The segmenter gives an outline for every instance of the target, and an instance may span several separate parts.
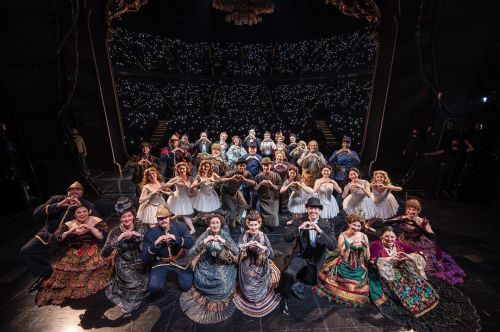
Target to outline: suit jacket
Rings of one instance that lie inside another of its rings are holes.
[[[324,261],[327,250],[332,251],[336,249],[336,238],[333,225],[321,218],[318,221],[318,225],[323,232],[322,234],[317,234],[316,239],[316,247],[312,247],[310,243],[308,230],[299,230],[298,228],[302,223],[308,219],[295,220],[291,225],[287,226],[285,230],[285,240],[288,242],[294,242],[294,246],[292,251],[291,258],[296,257],[301,257],[314,263],[318,269]]]
[[[153,260],[153,268],[160,265],[167,266],[174,266],[185,270],[189,265],[188,251],[194,243],[194,240],[185,224],[177,221],[171,221],[169,233],[175,235],[176,239],[175,241],[168,243],[163,242],[159,247],[156,247],[154,243],[159,237],[165,234],[165,231],[159,226],[149,229],[144,236],[141,259],[146,262]],[[185,250],[185,254],[170,262],[165,262],[160,259],[162,258],[171,258],[176,256],[182,248]]]

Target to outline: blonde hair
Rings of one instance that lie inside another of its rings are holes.
[[[380,175],[384,176],[385,179],[383,183],[385,185],[392,185],[392,184],[387,172],[383,170],[378,170],[374,171],[372,176],[371,183],[375,183],[375,177],[380,174]]]

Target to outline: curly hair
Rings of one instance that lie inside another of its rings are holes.
[[[175,165],[175,175],[178,176],[180,175],[179,170],[182,166],[186,167],[186,174],[187,176],[191,176],[191,169],[188,163],[186,162],[180,162]]]
[[[364,217],[359,213],[352,213],[346,217],[346,222],[349,224],[351,224],[355,222],[359,222],[360,223],[362,227],[364,227],[366,222]]]
[[[374,171],[372,176],[371,183],[375,183],[375,178],[377,175],[381,175],[385,177],[383,184],[386,185],[390,185],[392,184],[387,172],[383,170],[377,170],[375,171]]]
[[[203,173],[203,168],[205,164],[209,164],[210,166],[210,168],[206,175],[206,177],[212,177],[213,173],[213,164],[211,160],[207,159],[202,159],[204,160],[201,160],[198,170],[198,174],[201,176]]]
[[[143,177],[141,183],[141,187],[147,184],[148,183],[150,183],[149,175],[152,173],[156,173],[157,174],[157,178],[159,182],[163,182],[163,178],[159,172],[155,167],[150,167],[145,170],[144,169]]]
[[[420,212],[422,207],[420,201],[416,199],[410,199],[406,201],[405,205],[405,209],[412,208],[416,209],[419,213]]]

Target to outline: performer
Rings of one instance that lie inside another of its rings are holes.
[[[279,305],[280,299],[279,295],[275,290],[278,285],[280,276],[280,271],[272,261],[274,253],[269,240],[265,234],[259,230],[262,223],[262,219],[257,211],[251,211],[246,219],[246,224],[248,229],[240,238],[238,244],[240,250],[238,274],[239,276],[239,290],[234,299],[235,306],[246,314],[253,317],[263,317],[272,311]]]
[[[213,169],[214,173],[220,176],[223,176],[229,169],[229,163],[228,163],[225,158],[225,154],[223,157],[221,154],[221,147],[222,146],[217,143],[213,143],[211,147],[212,153],[210,156],[210,160],[212,161]]]
[[[335,236],[333,229],[330,224],[320,218],[320,213],[322,205],[318,198],[310,197],[305,204],[308,216],[304,219],[295,221],[285,229],[285,240],[288,242],[294,242],[293,250],[291,256],[291,260],[282,274],[279,288],[282,298],[280,305],[281,312],[285,317],[289,317],[288,300],[292,291],[292,287],[299,277],[301,281],[309,284],[313,284],[317,283],[318,268],[323,264],[327,249],[331,251],[335,249],[336,245],[334,240]]]
[[[263,156],[263,157],[267,157],[271,158],[274,154],[275,149],[276,151],[276,146],[275,142],[271,139],[271,133],[267,130],[264,134],[264,138],[261,143],[260,146],[260,150]]]
[[[141,145],[141,155],[133,155],[127,163],[126,162],[125,168],[128,169],[133,168],[132,182],[136,185],[136,195],[139,197],[142,191],[141,182],[143,178],[144,172],[147,168],[154,167],[160,170],[161,166],[158,158],[150,154],[151,146],[148,142],[142,142]]]
[[[152,295],[157,294],[163,289],[166,280],[169,273],[175,273],[180,291],[186,291],[190,289],[193,283],[193,273],[190,267],[187,252],[193,245],[194,241],[186,225],[182,223],[172,220],[173,214],[163,204],[157,210],[158,225],[148,230],[144,237],[144,243],[142,249],[141,257],[143,261],[152,263],[152,268],[149,277],[149,290]]]
[[[148,295],[148,274],[141,257],[141,250],[144,234],[148,229],[147,226],[137,224],[135,217],[136,211],[131,200],[125,197],[121,197],[118,201],[123,203],[115,206],[115,211],[120,220],[120,224],[111,230],[101,253],[103,257],[114,256],[115,275],[111,280],[105,292],[107,298],[116,305],[117,316],[132,312],[138,308],[143,301]],[[107,313],[111,315],[113,311]]]
[[[219,176],[213,172],[212,162],[206,159],[200,162],[198,175],[192,184],[191,187],[195,192],[191,200],[193,206],[199,213],[195,219],[201,218],[204,214],[212,212],[220,208],[221,205],[219,197],[214,189],[215,183],[219,180]]]
[[[286,152],[287,152],[287,156],[290,156],[292,151],[298,146],[297,141],[297,137],[294,133],[290,133],[289,135],[289,139],[290,143],[288,144]]]
[[[157,223],[156,216],[156,212],[159,205],[166,205],[163,194],[169,195],[173,195],[173,192],[164,185],[163,179],[156,168],[152,167],[144,170],[144,177],[142,183],[142,191],[139,200],[140,205],[137,214],[137,219],[149,227],[155,227]]]
[[[348,178],[348,173],[349,169],[356,167],[360,164],[360,159],[357,153],[350,149],[351,142],[351,138],[347,136],[344,136],[342,142],[342,148],[333,152],[333,153],[328,160],[329,163],[334,165],[336,170],[334,178],[340,185],[345,186],[347,182]]]
[[[236,170],[228,171],[224,177],[220,178],[220,180],[223,184],[221,188],[221,194],[222,208],[226,211],[230,212],[231,227],[235,227],[237,224],[241,224],[241,219],[244,211],[248,206],[240,189],[244,184],[250,187],[254,186],[255,182],[252,176],[248,170],[246,170],[247,162],[244,158],[239,158],[236,164]]]
[[[343,304],[349,307],[358,307],[372,300],[375,304],[381,304],[386,300],[378,283],[372,284],[369,276],[367,264],[370,258],[370,250],[367,236],[361,232],[365,222],[364,218],[358,214],[350,214],[346,219],[349,228],[338,236],[337,250],[331,253],[329,252],[325,262],[320,268],[319,279],[323,281],[312,289],[318,295],[338,304]],[[373,293],[372,288],[376,285],[378,292]]]
[[[235,307],[233,299],[236,290],[237,264],[239,249],[227,232],[222,229],[224,218],[216,213],[207,218],[210,227],[197,239],[196,243],[189,252],[194,270],[194,285],[189,291],[181,293],[180,305],[183,312],[194,322],[202,324],[211,324],[218,323],[228,318],[233,314]]]
[[[399,235],[399,240],[411,246],[415,249],[423,252],[426,262],[425,271],[427,275],[440,279],[451,284],[459,284],[463,283],[466,276],[465,272],[457,264],[453,258],[439,247],[436,242],[434,233],[428,219],[423,218],[419,216],[421,209],[421,205],[419,201],[415,199],[406,200],[405,211],[405,216],[400,217],[404,222],[402,225],[403,232]]]
[[[279,225],[279,220],[278,216],[279,210],[279,191],[282,184],[280,176],[271,170],[272,164],[271,160],[266,156],[261,162],[261,164],[263,171],[256,176],[255,180],[256,182],[255,189],[258,193],[258,208],[264,220],[265,227],[272,231]]]
[[[275,152],[278,151],[283,151],[285,154],[285,158],[283,159],[286,159],[287,153],[287,146],[284,142],[285,138],[281,131],[280,131],[275,134],[276,144],[276,148]]]
[[[216,143],[219,145],[220,155],[223,160],[227,160],[226,153],[229,147],[229,146],[228,142],[227,144],[228,134],[224,131],[220,133],[219,137],[219,141],[215,142]],[[212,147],[212,154],[213,152],[213,145]]]
[[[210,147],[212,143],[208,138],[208,136],[206,132],[202,132],[200,133],[200,137],[194,144],[194,146],[197,152],[197,154],[205,153],[209,153],[210,151]]]
[[[184,216],[183,220],[189,228],[192,235],[196,232],[190,217],[194,212],[190,197],[193,195],[192,189],[190,188],[192,183],[191,173],[189,170],[189,166],[186,162],[181,162],[176,165],[175,177],[170,180],[166,183],[165,187],[170,187],[175,186],[174,194],[169,197],[166,204],[167,208],[174,214],[177,216]]]
[[[51,305],[62,305],[68,299],[82,299],[98,292],[106,287],[113,274],[113,263],[112,258],[102,258],[100,254],[103,239],[107,236],[108,226],[101,218],[91,216],[89,207],[80,204],[75,210],[75,219],[66,222],[59,227],[55,233],[55,237],[59,243],[63,253],[61,257],[52,264],[53,272],[49,279],[43,282],[43,287],[37,295],[35,301],[38,306]]]
[[[351,214],[357,212],[357,210],[362,210],[366,219],[376,218],[377,212],[368,181],[361,179],[359,169],[353,168],[348,171],[350,182],[345,186],[342,194],[343,202],[343,209],[347,214]]]
[[[179,162],[192,162],[192,157],[189,151],[185,148],[180,145],[179,137],[174,133],[169,140],[168,146],[161,149],[160,154],[160,160],[165,164],[165,170],[162,174],[167,178],[171,178],[175,176],[175,165]]]
[[[396,215],[399,205],[391,191],[401,191],[403,188],[396,186],[392,185],[391,181],[387,173],[383,170],[373,171],[373,174],[371,184],[372,191],[377,212],[376,216],[377,218],[386,219],[390,218]]]
[[[432,286],[427,280],[424,269],[425,263],[425,259],[410,246],[396,240],[396,236],[392,227],[386,227],[383,232],[381,239],[372,243],[370,247],[372,254],[372,261],[376,264],[382,285],[390,299],[402,306],[414,316],[418,317],[428,312],[437,306],[439,302],[439,296]]]
[[[294,220],[301,219],[306,212],[305,203],[311,195],[313,191],[308,187],[305,184],[302,180],[298,175],[298,168],[292,165],[288,167],[288,177],[283,183],[283,185],[280,190],[280,193],[288,192],[287,198],[288,196],[289,198],[287,203],[289,211],[292,213],[292,219]]]
[[[321,213],[321,217],[327,220],[335,218],[339,212],[339,208],[335,197],[333,194],[334,189],[337,193],[341,193],[341,189],[335,181],[330,178],[332,169],[328,164],[321,169],[322,178],[316,180],[314,186],[314,191],[317,195],[321,202],[323,206]]]
[[[322,153],[318,151],[318,145],[317,141],[313,140],[308,143],[308,150],[304,152],[297,162],[302,168],[302,176],[305,182],[309,187],[313,188],[316,179],[320,178],[320,171],[327,163]]]
[[[302,169],[300,165],[299,166],[298,161],[303,154],[307,149],[307,144],[306,142],[301,140],[302,141],[299,141],[296,147],[290,150],[289,154],[288,152],[289,158],[289,162],[299,167],[299,171]]]
[[[244,156],[247,153],[245,149],[241,145],[241,140],[239,136],[233,136],[232,139],[232,143],[233,143],[229,148],[226,154],[229,163],[232,168],[236,165],[236,163],[240,157]]]
[[[264,157],[257,153],[257,145],[255,141],[248,142],[248,154],[246,154],[242,157],[246,160],[247,164],[246,168],[254,178],[261,172],[261,167],[260,163]],[[258,195],[256,192],[252,192],[250,187],[243,182],[241,190],[242,188],[243,197],[244,197],[248,205],[255,210],[258,199]]]
[[[286,152],[283,150],[275,150],[275,161],[273,162],[271,170],[279,175],[283,184],[283,181],[285,181],[288,172],[287,171],[288,167],[292,165],[286,162]],[[288,214],[288,192],[286,191],[282,193],[280,190],[279,201],[279,214]]]
[[[54,232],[64,223],[75,219],[75,213],[76,207],[82,204],[89,207],[91,216],[99,216],[92,203],[82,197],[84,193],[84,189],[83,185],[76,181],[68,187],[66,195],[56,195],[34,209],[34,217],[44,220],[45,226],[40,229],[37,234],[22,247],[20,251],[20,255],[26,263],[31,273],[36,279],[30,288],[30,291],[39,290],[42,285],[42,282],[49,278],[52,272],[49,260],[50,256],[50,247],[57,246],[57,242],[54,236]]]
[[[254,142],[255,142],[257,147],[260,147],[261,143],[261,141],[260,139],[256,137],[256,133],[255,129],[251,128],[253,129],[249,129],[248,135],[245,138],[243,143],[243,147],[247,149],[248,149],[249,145],[249,143]]]

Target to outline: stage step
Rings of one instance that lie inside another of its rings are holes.
[[[163,137],[164,137],[168,127],[167,125],[167,121],[165,120],[159,120],[155,129],[153,133],[150,138],[150,143],[154,146],[160,145],[162,143],[161,141]]]

